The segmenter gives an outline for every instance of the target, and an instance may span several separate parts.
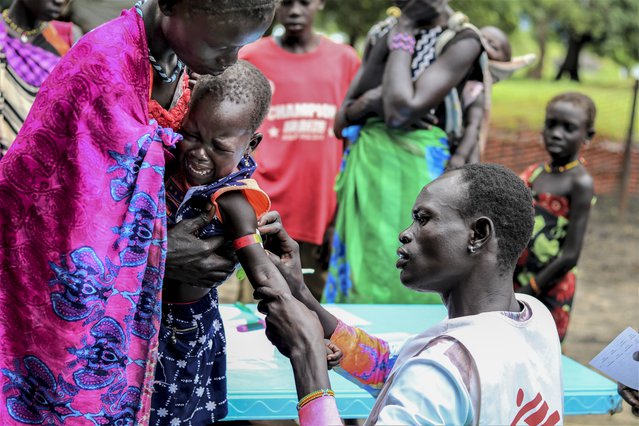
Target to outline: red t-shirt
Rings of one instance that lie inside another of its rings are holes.
[[[272,209],[279,211],[286,229],[295,240],[321,245],[327,227],[332,219],[336,208],[336,198],[333,186],[340,166],[343,148],[341,141],[334,136],[333,129],[334,117],[359,66],[360,61],[354,49],[347,45],[337,44],[322,36],[319,46],[309,53],[295,54],[284,50],[269,36],[241,49],[239,56],[257,66],[270,81],[273,92],[272,103],[267,117],[259,130],[265,136],[254,155],[258,167],[254,177],[272,200]]]

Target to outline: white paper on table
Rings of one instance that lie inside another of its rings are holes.
[[[219,305],[219,310],[222,317],[225,323],[230,320],[240,316],[241,314],[241,310],[234,306]]]
[[[233,322],[225,323],[226,338],[228,359],[240,360],[244,361],[248,360],[271,361],[275,360],[275,348],[265,335],[264,329],[241,332],[237,331],[236,326],[245,323],[246,322]]]
[[[639,361],[633,359],[633,354],[639,350],[639,333],[630,327],[623,331],[597,355],[590,361],[590,365],[615,380],[625,385],[634,389],[639,389]]]
[[[275,360],[275,347],[268,340],[265,335],[264,329],[260,329],[243,332],[237,331],[237,326],[246,324],[247,321],[242,311],[234,306],[229,306],[219,305],[220,313],[223,318],[226,337],[227,351],[227,363],[232,363],[236,362],[242,367],[239,369],[259,369],[255,365],[271,362]],[[264,317],[261,313],[255,312],[256,317]],[[246,361],[254,361],[254,364]]]
[[[344,323],[350,326],[366,326],[372,323],[347,311],[341,308],[334,306],[324,306],[327,311],[328,311]]]

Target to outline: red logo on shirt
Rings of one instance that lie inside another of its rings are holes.
[[[549,406],[543,399],[540,393],[539,393],[531,400],[522,405],[524,398],[524,391],[520,388],[517,394],[517,407],[521,407],[515,417],[511,422],[511,426],[517,425],[523,418],[523,422],[530,426],[553,426],[559,423],[561,419],[560,413],[556,410],[549,415],[548,416]]]

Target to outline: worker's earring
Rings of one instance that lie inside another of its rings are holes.
[[[470,254],[474,254],[476,250],[476,248],[474,246],[470,245],[468,247],[468,251]]]

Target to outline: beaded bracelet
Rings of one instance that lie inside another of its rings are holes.
[[[297,407],[298,411],[303,407],[312,401],[319,398],[327,396],[335,397],[334,391],[330,389],[320,389],[320,390],[310,393],[299,400]]]
[[[238,238],[233,241],[233,247],[236,251],[253,244],[262,244],[262,238],[258,233],[254,233]]]
[[[538,284],[537,284],[534,276],[531,276],[529,283],[534,293],[538,295],[540,292],[540,290]]]
[[[391,38],[389,46],[389,50],[403,50],[408,52],[412,55],[415,51],[416,41],[414,36],[408,33],[395,33]]]

